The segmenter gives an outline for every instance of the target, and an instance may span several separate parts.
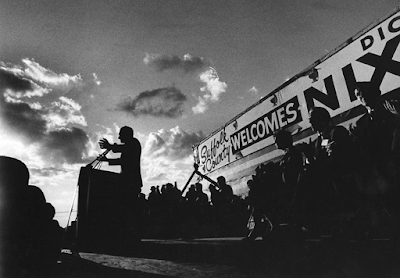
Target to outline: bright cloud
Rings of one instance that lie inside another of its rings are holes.
[[[75,124],[83,126],[88,126],[84,116],[81,113],[81,107],[78,103],[73,100],[66,97],[60,97],[58,101],[51,103],[51,106],[48,111],[44,117],[46,119],[48,128],[52,129],[60,127],[65,127],[70,124]]]
[[[194,114],[200,114],[205,112],[208,108],[206,101],[200,96],[198,98],[198,102],[196,106],[192,107],[192,110]]]
[[[25,82],[25,86],[29,86],[29,89],[19,90],[18,88],[14,88],[11,93],[14,98],[30,97],[41,97],[50,93],[61,95],[64,94],[81,96],[84,93],[88,93],[95,87],[100,85],[101,83],[96,73],[93,73],[91,78],[84,80],[80,74],[73,75],[69,75],[66,73],[57,73],[40,65],[39,63],[32,59],[24,58],[21,65],[17,65],[0,61],[0,71],[3,76],[6,75],[12,76],[14,80],[8,76],[8,82],[15,83],[6,85],[22,85],[23,81]]]
[[[220,81],[219,77],[217,73],[213,68],[209,67],[209,69],[201,74],[200,75],[200,80],[207,84],[199,90],[206,93],[204,97],[204,98],[213,102],[215,102],[219,100],[219,96],[226,91],[227,85],[225,82]]]
[[[251,89],[250,88],[248,92],[253,94],[257,95],[259,91],[254,85]]]
[[[190,167],[194,163],[192,155],[193,153],[192,146],[204,138],[203,132],[192,132],[186,131],[177,126],[169,130],[162,129],[156,132],[150,133],[144,145],[143,152],[142,172],[145,171],[146,175],[145,186],[157,182],[161,184],[178,180],[182,182],[191,175]]]
[[[102,84],[102,83],[99,79],[97,74],[95,73],[93,73],[93,81],[97,86],[98,84],[98,86]]]
[[[205,93],[203,96],[199,97],[198,102],[196,106],[192,107],[192,111],[196,114],[200,113],[204,113],[208,108],[208,103],[213,102],[217,102],[219,99],[221,94],[225,92],[227,88],[227,84],[221,81],[215,69],[210,66],[207,70],[199,75],[200,80],[206,84],[202,87],[200,89],[201,92]]]
[[[176,160],[184,158],[192,154],[192,146],[200,141],[204,136],[202,132],[194,133],[188,132],[183,130],[178,126],[169,130],[162,129],[156,132],[150,133],[147,140],[145,144],[144,152],[148,155],[154,157],[165,157],[171,160]]]
[[[51,85],[68,85],[69,82],[75,83],[83,80],[79,74],[70,77],[67,73],[57,74],[50,70],[45,68],[38,63],[32,60],[26,58],[22,60],[23,64],[25,65],[25,69],[22,70],[27,76],[40,83],[43,83]]]

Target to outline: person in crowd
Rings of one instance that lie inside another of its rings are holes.
[[[231,203],[233,199],[233,191],[231,186],[226,183],[226,181],[225,177],[221,176],[217,177],[217,182],[212,181],[210,185],[211,198],[211,202],[216,206],[227,205],[231,204]]]
[[[148,199],[149,213],[150,215],[154,215],[158,213],[160,210],[160,193],[155,186],[152,186],[150,190],[149,197],[148,195],[147,201]]]
[[[185,225],[183,227],[185,231],[184,237],[188,238],[192,238],[196,237],[201,236],[202,229],[204,224],[208,222],[210,215],[210,208],[207,194],[203,192],[202,183],[197,182],[189,188],[188,194],[185,195],[188,197],[184,203],[184,210],[186,211],[183,216]],[[189,196],[187,195],[191,192]]]
[[[254,181],[257,187],[259,187],[262,193],[265,198],[264,208],[264,212],[270,220],[274,223],[278,224],[287,221],[287,211],[285,206],[280,203],[282,194],[283,183],[282,178],[282,172],[280,168],[280,164],[277,162],[270,161],[265,164],[263,164],[256,168],[256,175]]]
[[[285,153],[279,163],[280,169],[282,173],[282,182],[280,188],[277,193],[278,202],[282,208],[283,212],[286,216],[287,221],[293,221],[295,214],[297,218],[301,215],[302,199],[296,198],[299,191],[299,185],[300,177],[304,171],[304,159],[303,154],[297,147],[293,145],[293,139],[291,134],[288,130],[281,129],[274,135],[276,147]],[[299,195],[305,194],[304,189]]]
[[[196,191],[194,183],[193,185],[192,183],[189,187],[189,188],[186,194],[185,193],[185,198],[188,203],[190,204],[194,204],[196,200],[197,196],[196,195]]]
[[[177,182],[175,182],[173,186],[173,190],[175,194],[174,195],[176,199],[180,199],[181,195],[182,197],[182,192],[178,187]]]
[[[349,146],[351,146],[351,140],[349,132],[345,127],[338,125],[333,125],[329,112],[325,108],[319,107],[313,107],[310,112],[310,122],[313,130],[317,132],[317,138],[312,144],[311,153],[308,153],[308,161],[316,166],[321,166],[325,168],[326,164],[329,164],[330,169],[334,175],[345,170],[347,166],[346,159],[349,154]]]
[[[155,202],[153,201],[158,198],[157,197],[157,195],[156,197],[157,193],[156,188],[155,186],[151,186],[149,196],[148,194],[148,199],[149,203]]]
[[[360,154],[363,158],[362,161],[365,174],[372,173],[385,181],[386,187],[380,188],[383,190],[392,182],[396,180],[396,175],[399,168],[398,162],[400,155],[398,140],[398,132],[400,121],[399,109],[400,107],[398,101],[394,100],[386,100],[381,96],[381,92],[378,86],[368,82],[359,82],[356,87],[355,94],[367,111],[357,122],[355,127],[352,129],[352,133],[356,138],[356,142],[360,150]],[[375,180],[367,176],[363,177],[371,180]],[[392,164],[395,167],[388,167]]]
[[[208,198],[207,194],[203,192],[203,185],[201,183],[197,182],[195,185],[195,189],[196,197],[195,201],[197,205],[202,206],[208,205]]]
[[[36,218],[36,225],[32,223],[31,227],[36,227],[36,229],[32,229],[31,240],[36,243],[32,245],[36,247],[31,249],[33,258],[32,263],[36,264],[36,267],[40,267],[45,270],[48,267],[55,263],[59,257],[62,246],[63,237],[65,232],[63,228],[61,228],[57,220],[54,220],[55,213],[55,209],[52,204],[48,203],[44,199],[44,202],[40,201],[41,205],[40,204],[42,213]]]
[[[275,143],[278,149],[283,150],[284,155],[280,161],[280,166],[282,173],[282,181],[286,191],[288,192],[287,196],[290,198],[290,202],[293,203],[294,195],[297,188],[300,177],[304,169],[304,161],[302,152],[297,148],[293,144],[293,140],[292,136],[290,132],[282,129],[275,134]]]
[[[221,227],[221,233],[225,235],[229,234],[232,230],[232,220],[234,216],[232,215],[233,209],[232,203],[234,198],[232,187],[226,183],[225,177],[219,176],[216,182],[207,176],[202,174],[195,166],[195,170],[198,175],[211,183],[209,189],[211,193],[211,202],[214,210],[216,214]]]
[[[400,213],[400,206],[398,200],[400,196],[400,178],[398,173],[400,172],[400,152],[399,135],[400,117],[399,113],[400,105],[397,99],[387,99],[382,93],[378,85],[370,82],[360,82],[356,84],[354,93],[357,97],[364,108],[366,113],[357,121],[355,127],[351,129],[351,133],[354,135],[359,157],[357,181],[361,192],[366,199],[364,208],[364,212],[369,222],[365,226],[367,231],[363,231],[362,236],[371,236],[378,228],[378,219],[379,211],[390,211],[390,214],[396,214]]]
[[[0,155],[0,257],[0,277],[31,277],[28,275],[35,275],[40,278],[50,266],[55,265],[61,250],[63,230],[59,226],[57,221],[53,220],[54,214],[54,207],[50,204],[46,202],[43,192],[40,188],[29,184],[29,170],[23,162],[17,159]]]
[[[247,200],[251,213],[247,225],[249,232],[242,240],[248,241],[252,241],[261,236],[265,236],[268,232],[272,230],[272,224],[266,216],[265,213],[266,199],[265,192],[264,188],[261,183],[256,182],[258,178],[257,176],[253,176],[252,179],[247,181],[247,185],[249,189]]]
[[[29,172],[25,164],[18,160],[10,157],[0,156],[0,186],[1,190],[0,222],[0,265],[1,277],[17,277],[18,273],[23,266],[24,261],[23,257],[28,247],[28,243],[25,234],[27,227],[23,203],[21,199],[28,186],[29,176]]]
[[[285,152],[280,162],[280,166],[282,170],[282,181],[286,184],[292,187],[296,187],[300,176],[304,169],[304,161],[302,152],[297,148],[293,144],[293,140],[292,136],[290,132],[282,129],[278,131],[275,135],[275,143],[277,148]]]
[[[305,196],[306,200],[306,213],[310,218],[310,226],[318,225],[318,221],[322,219],[330,216],[343,210],[350,211],[354,209],[356,194],[356,189],[354,179],[350,174],[352,172],[353,158],[352,142],[349,131],[345,127],[333,124],[329,113],[325,108],[319,107],[313,107],[310,112],[310,122],[313,129],[317,134],[316,138],[304,152],[309,162],[305,176],[304,182],[309,193]]]
[[[391,121],[387,118],[393,117],[390,115],[399,115],[400,104],[398,99],[385,99],[382,95],[381,91],[378,85],[370,82],[358,82],[355,87],[354,92],[355,95],[363,106],[366,108],[367,112],[371,118],[375,117],[382,118],[386,118],[386,120]]]
[[[228,235],[232,232],[234,215],[233,214],[233,208],[232,203],[234,195],[233,192],[232,187],[226,183],[226,178],[220,175],[217,179],[217,182],[211,182],[209,187],[211,194],[211,200],[212,204],[216,211],[221,227],[221,235]]]

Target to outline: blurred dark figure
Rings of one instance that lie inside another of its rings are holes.
[[[207,180],[211,183],[209,187],[211,194],[211,201],[213,209],[215,215],[218,220],[220,228],[220,235],[226,236],[230,235],[233,229],[234,218],[233,211],[233,204],[232,204],[234,197],[233,191],[231,186],[226,183],[225,177],[221,176],[218,177],[216,182],[207,176],[196,170],[196,173],[201,177]]]
[[[358,185],[360,190],[364,195],[366,199],[364,210],[368,222],[365,234],[368,238],[368,233],[375,232],[378,228],[380,217],[379,215],[382,210],[387,212],[386,218],[394,212],[397,216],[400,212],[399,200],[400,194],[400,157],[399,134],[400,118],[399,113],[400,105],[398,100],[386,99],[382,96],[378,85],[368,82],[360,82],[356,84],[355,94],[367,111],[357,122],[355,127],[351,131],[355,138],[359,153]]]
[[[300,185],[300,180],[304,172],[305,162],[305,158],[299,146],[294,146],[292,136],[290,132],[282,129],[275,134],[275,143],[276,147],[284,152],[284,155],[279,163],[280,169],[282,173],[282,182],[281,187],[277,194],[277,202],[281,208],[281,214],[283,214],[285,221],[297,230],[303,227],[305,217],[304,202],[306,193],[306,188],[302,188]]]
[[[180,199],[180,198],[182,195],[182,191],[178,188],[177,183],[176,181],[173,186],[173,189],[175,193],[175,197]]]
[[[184,199],[183,208],[182,221],[181,230],[183,238],[190,239],[202,236],[203,228],[205,223],[209,220],[210,214],[210,207],[207,194],[203,192],[202,184],[198,182],[191,185]]]
[[[24,163],[16,159],[8,157],[0,156],[0,196],[1,200],[0,215],[0,243],[1,277],[17,277],[18,273],[21,269],[24,263],[24,254],[28,247],[27,235],[26,232],[27,228],[26,220],[26,216],[24,212],[24,205],[21,198],[28,187],[29,172]]]
[[[209,215],[210,211],[210,205],[209,201],[208,196],[207,194],[203,192],[203,186],[201,183],[197,182],[195,185],[196,196],[195,203],[194,213],[195,213],[197,220],[197,224],[200,228],[207,220],[207,216]]]
[[[284,155],[279,163],[281,169],[282,175],[282,185],[280,189],[279,195],[280,203],[285,204],[287,211],[288,218],[293,213],[294,205],[299,183],[300,177],[304,170],[304,161],[302,152],[297,148],[293,144],[293,140],[292,136],[290,132],[285,130],[279,130],[275,135],[275,143],[278,149],[284,150]]]
[[[196,201],[197,196],[196,195],[196,189],[194,184],[191,184],[189,188],[187,193],[185,194],[185,198],[188,203],[188,204],[193,205]]]
[[[285,222],[287,223],[287,211],[286,204],[281,204],[281,197],[284,190],[282,190],[283,187],[282,174],[279,163],[270,161],[257,167],[255,171],[256,173],[254,180],[255,186],[260,189],[260,193],[263,197],[264,201],[263,207],[263,211],[273,223],[277,224]]]
[[[32,219],[31,232],[31,242],[34,243],[30,247],[32,263],[33,261],[37,266],[41,266],[44,269],[50,265],[55,263],[60,254],[64,232],[64,229],[60,227],[59,222],[53,219],[55,215],[55,210],[52,204],[48,203],[40,201],[42,213],[36,217]],[[32,222],[35,221],[36,223]]]
[[[137,224],[138,232],[137,232],[140,238],[141,238],[144,233],[143,225],[145,224],[149,215],[149,210],[150,210],[148,202],[144,193],[140,193],[138,199],[138,205]]]
[[[313,130],[317,132],[317,138],[310,144],[310,148],[304,152],[307,157],[309,163],[304,176],[305,187],[309,189],[306,195],[306,212],[310,218],[310,226],[314,226],[313,230],[328,228],[326,227],[316,227],[323,218],[334,219],[334,215],[336,215],[344,210],[353,210],[356,196],[356,188],[354,179],[350,172],[352,172],[354,152],[352,148],[353,146],[350,134],[345,127],[337,125],[333,125],[329,112],[325,109],[321,107],[314,107],[310,112],[310,120]]]
[[[233,191],[231,186],[226,183],[225,177],[221,176],[217,177],[217,182],[211,182],[210,186],[211,198],[211,202],[212,202],[214,206],[222,206],[226,205],[231,204],[231,203],[233,199]]]
[[[34,186],[28,185],[29,176],[29,172],[25,164],[16,159],[8,157],[0,156],[0,228],[0,265],[1,277],[25,277],[31,275],[43,275],[49,267],[55,265],[60,253],[63,231],[59,226],[57,221],[53,220],[54,214],[54,209],[51,204],[46,203],[43,193],[38,187]]]
[[[160,210],[160,193],[155,186],[152,186],[148,197],[148,201],[149,213],[151,216],[158,214]]]
[[[328,111],[321,107],[313,107],[310,113],[310,122],[314,131],[316,131],[318,136],[315,141],[312,142],[313,146],[307,157],[311,165],[312,165],[316,168],[321,168],[325,173],[328,170],[326,166],[328,164],[330,168],[328,172],[330,177],[334,176],[338,173],[347,172],[348,166],[346,159],[349,155],[349,146],[352,146],[351,141],[350,134],[346,128],[340,125],[334,126],[332,122]]]
[[[252,179],[258,179],[254,175],[253,178],[247,181],[247,185],[249,189],[247,200],[251,211],[249,219],[247,225],[249,232],[246,237],[243,238],[243,240],[254,240],[260,236],[266,236],[268,232],[272,231],[272,224],[269,220],[265,214],[266,197],[261,184],[257,183]]]
[[[208,198],[207,194],[203,192],[203,187],[201,183],[196,183],[195,186],[195,191],[196,197],[195,201],[198,206],[203,206],[208,205]]]
[[[366,190],[375,191],[379,194],[386,193],[390,185],[398,183],[397,178],[399,167],[398,163],[400,155],[398,137],[400,118],[399,112],[400,104],[394,100],[385,100],[381,95],[380,89],[375,85],[368,82],[359,82],[356,87],[355,94],[366,109],[367,113],[358,120],[355,127],[351,131],[356,138],[356,142],[360,150],[362,168],[364,173],[363,180],[367,186]],[[375,184],[368,184],[368,180],[374,183]],[[381,184],[377,187],[377,183]]]
[[[214,208],[216,212],[218,220],[220,224],[221,230],[221,234],[225,236],[229,236],[233,229],[234,220],[233,207],[232,203],[234,195],[233,192],[232,187],[226,183],[225,177],[220,176],[217,178],[217,182],[211,182],[209,187],[211,194],[211,201]]]
[[[282,170],[282,181],[287,185],[293,188],[297,187],[298,182],[300,174],[304,171],[303,160],[303,155],[301,151],[293,145],[293,140],[292,136],[290,132],[285,130],[279,130],[275,135],[275,143],[278,149],[284,150],[284,155],[280,162],[280,166]]]

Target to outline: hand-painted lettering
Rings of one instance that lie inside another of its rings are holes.
[[[211,171],[217,167],[220,163],[226,160],[230,161],[230,143],[229,138],[226,133],[225,129],[224,129],[210,141],[209,145],[202,145],[200,152],[200,162],[203,166],[203,172],[206,173]]]

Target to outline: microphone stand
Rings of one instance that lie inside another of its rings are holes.
[[[182,192],[182,197],[184,193],[193,177],[198,171],[199,166],[195,163],[194,166],[194,170],[188,180],[181,192]]]
[[[102,161],[100,159],[104,158],[111,150],[112,149],[108,149],[106,150],[95,159],[86,166],[87,167],[93,168],[94,169],[101,164]]]

